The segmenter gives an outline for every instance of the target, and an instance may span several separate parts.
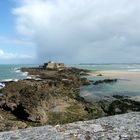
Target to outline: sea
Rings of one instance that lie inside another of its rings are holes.
[[[8,65],[4,64],[1,64],[0,67],[0,82],[7,81],[13,81],[11,80],[16,81],[20,79],[30,78],[29,77],[27,72],[22,72],[21,73],[20,68],[25,67],[34,67],[38,65],[29,64],[31,65],[25,64],[18,64],[14,65],[12,64]]]
[[[97,85],[83,86],[80,89],[81,93],[80,91],[81,96],[85,97],[85,98],[93,100],[93,99],[104,96],[120,95],[127,96],[140,96],[140,64],[81,64],[77,65],[70,65],[75,67],[89,70],[100,71],[100,73],[104,72],[104,71],[109,73],[111,72],[120,73],[124,73],[119,75],[116,75],[115,79],[116,77],[118,80],[119,81],[109,84],[105,84],[107,83]],[[19,68],[24,67],[35,67],[39,65],[25,65],[19,64],[17,65],[0,65],[0,82],[13,80],[16,81],[20,79],[30,78],[27,72],[21,72],[19,69]],[[111,79],[113,77],[105,76],[90,75],[85,77],[87,78],[94,81],[107,79]],[[125,76],[123,74],[126,73]]]

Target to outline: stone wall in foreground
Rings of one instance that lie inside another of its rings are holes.
[[[31,128],[21,130],[6,132],[1,132],[0,135],[0,140],[105,140],[109,139],[114,140],[140,140],[140,112],[131,112],[131,113],[120,115],[112,116],[110,117],[106,117],[94,120],[82,122],[77,122],[64,125],[51,126],[47,126]]]

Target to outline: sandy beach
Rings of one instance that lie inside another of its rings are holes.
[[[88,74],[95,76],[96,76],[100,74],[105,77],[114,78],[140,78],[140,72],[138,71],[123,71],[115,70],[117,71],[113,70],[105,70],[107,71],[103,70],[105,71],[93,71]]]

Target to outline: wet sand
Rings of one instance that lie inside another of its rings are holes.
[[[128,71],[119,71],[111,70],[113,71],[110,70],[108,71],[95,71],[88,73],[91,75],[96,76],[100,74],[102,74],[102,76],[112,78],[140,78],[140,72]]]

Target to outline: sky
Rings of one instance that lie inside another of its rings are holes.
[[[16,63],[41,63],[45,62],[49,60],[53,60],[59,62],[72,63],[70,64],[79,63],[139,63],[140,61],[140,1],[138,0],[133,1],[127,0],[1,0],[0,3],[0,64],[8,63],[12,64]]]

